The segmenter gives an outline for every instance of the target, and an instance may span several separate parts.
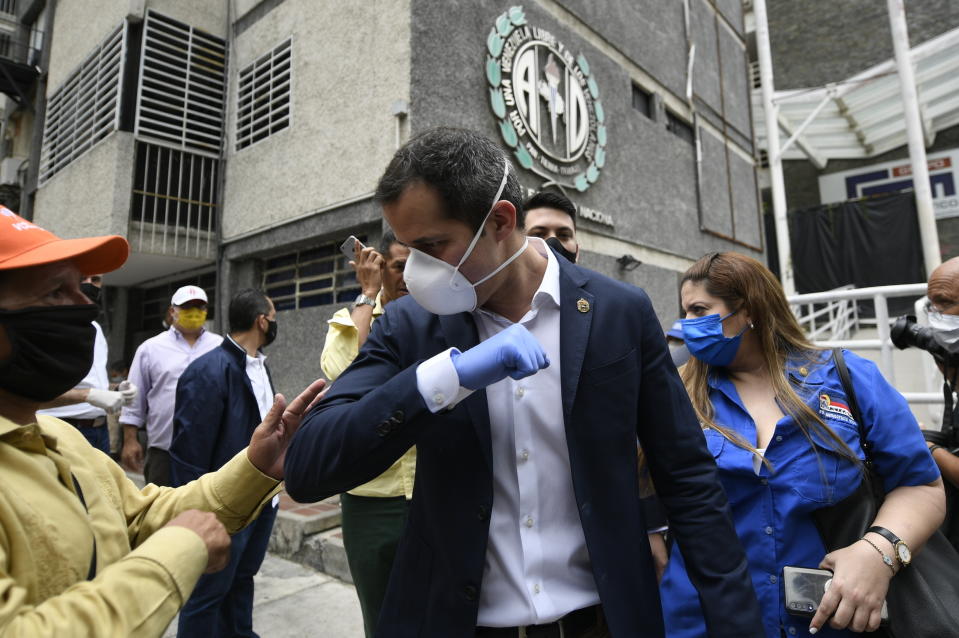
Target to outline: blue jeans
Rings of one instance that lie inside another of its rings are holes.
[[[73,425],[88,441],[91,445],[109,455],[110,453],[109,428],[105,425],[96,427],[84,427]]]
[[[191,597],[180,612],[177,638],[230,638],[235,637],[258,638],[252,626],[254,584],[253,578],[260,568],[266,552],[277,509],[268,504],[257,519],[232,537],[230,562],[224,569],[216,573],[203,575],[198,582]]]

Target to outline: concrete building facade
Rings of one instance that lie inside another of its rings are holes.
[[[44,129],[27,135],[33,142],[19,207],[39,223],[66,237],[112,232],[129,237],[134,252],[129,265],[107,278],[112,358],[130,357],[139,341],[157,332],[172,288],[184,281],[199,282],[215,297],[212,323],[218,327],[232,293],[246,286],[264,287],[277,303],[280,333],[269,354],[279,390],[290,393],[320,374],[318,362],[329,316],[357,295],[356,279],[336,248],[350,233],[375,246],[383,232],[381,212],[371,199],[376,182],[396,148],[413,135],[438,125],[469,127],[499,141],[510,152],[523,184],[532,191],[556,181],[576,204],[583,265],[647,289],[665,326],[678,316],[678,279],[693,261],[710,250],[736,250],[761,258],[764,250],[755,167],[744,16],[740,0],[608,0],[534,0],[518,5],[483,0],[467,3],[396,0],[342,3],[325,0],[232,0],[198,3],[181,0],[49,0],[17,8],[17,19],[50,24],[41,54],[47,72],[35,81],[33,105]],[[11,106],[6,117],[29,109]]]

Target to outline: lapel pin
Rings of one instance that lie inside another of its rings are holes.
[[[799,369],[799,373],[803,376],[808,376],[809,372],[807,368],[804,366]]]
[[[588,301],[584,298],[580,298],[577,302],[577,310],[581,313],[587,313],[590,309],[590,305]]]

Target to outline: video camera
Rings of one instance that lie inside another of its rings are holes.
[[[935,339],[933,330],[928,327],[920,326],[913,315],[904,315],[896,319],[891,329],[891,341],[899,350],[914,347],[928,352],[944,368],[959,369],[959,356],[950,352]],[[943,416],[942,430],[938,431],[930,430],[922,430],[926,440],[947,448],[956,453],[959,449],[959,428],[951,409],[953,389],[948,379],[944,389],[946,410]]]

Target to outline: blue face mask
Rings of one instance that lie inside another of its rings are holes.
[[[710,366],[724,367],[729,365],[735,357],[739,347],[743,333],[750,327],[745,326],[740,333],[733,337],[726,337],[723,332],[722,322],[739,311],[735,311],[722,317],[718,314],[713,314],[702,317],[680,320],[682,325],[685,343],[691,355]]]

